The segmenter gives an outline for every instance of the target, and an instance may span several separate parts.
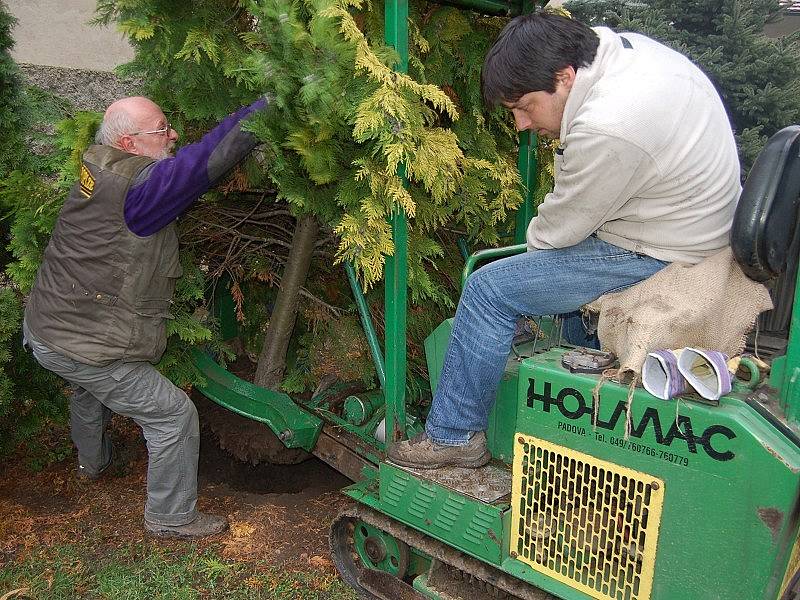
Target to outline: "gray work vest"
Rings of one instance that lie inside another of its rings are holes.
[[[158,362],[166,346],[165,319],[171,317],[169,310],[176,281],[182,272],[179,262],[177,237],[174,223],[147,237],[137,236],[128,229],[124,217],[124,202],[132,179],[154,160],[148,157],[132,155],[107,146],[94,145],[84,155],[80,177],[62,208],[26,307],[25,319],[32,336],[52,349],[83,363],[100,366],[116,360]]]

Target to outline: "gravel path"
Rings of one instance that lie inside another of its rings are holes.
[[[109,72],[26,64],[19,65],[23,75],[30,84],[37,86],[67,100],[77,109],[102,112],[111,102],[122,97],[136,94],[139,90],[138,82],[131,80],[124,80]]]

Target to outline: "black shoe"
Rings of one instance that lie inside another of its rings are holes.
[[[173,526],[156,524],[145,519],[144,524],[146,531],[152,535],[159,537],[173,537],[183,539],[193,539],[206,537],[221,533],[227,530],[229,525],[227,519],[224,517],[198,512],[196,518],[191,522],[183,525]]]

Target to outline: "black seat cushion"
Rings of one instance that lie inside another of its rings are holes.
[[[731,244],[735,258],[746,275],[756,281],[764,282],[784,272],[791,251],[796,251],[794,242],[798,232],[798,206],[800,202],[800,126],[794,125],[783,129],[770,138],[753,165],[742,192],[735,214],[731,232]]]

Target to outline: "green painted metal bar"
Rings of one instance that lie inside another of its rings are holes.
[[[394,255],[387,258],[385,270],[385,326],[386,384],[385,388],[386,404],[386,436],[387,442],[405,439],[406,423],[406,408],[405,403],[407,354],[406,347],[407,289],[407,222],[404,214],[398,211],[391,219],[394,243]]]
[[[523,243],[515,245],[499,248],[494,248],[482,250],[474,253],[468,258],[462,273],[462,290],[468,278],[475,269],[478,264],[485,261],[514,255],[522,253],[527,250],[527,245]]]
[[[205,396],[224,407],[238,414],[266,424],[282,441],[289,448],[302,448],[308,451],[313,449],[323,424],[321,419],[303,410],[286,394],[265,389],[237,377],[219,365],[208,354],[194,347],[191,352],[194,364],[203,373],[207,384],[197,387]]]
[[[395,68],[396,72],[404,73],[408,73],[408,4],[407,0],[388,0],[385,5],[385,40],[387,44],[393,47],[399,55],[400,61]]]
[[[527,227],[534,214],[533,198],[536,191],[538,179],[537,138],[535,133],[528,131],[522,131],[519,136],[518,168],[523,188],[524,198],[523,204],[516,213],[514,244],[525,243]]]
[[[368,344],[379,381],[382,389],[386,389],[386,378],[384,358],[364,294],[361,286],[357,279],[354,267],[351,262],[345,262],[345,268],[351,288],[359,313],[362,325]]]
[[[467,243],[465,239],[460,236],[457,240],[457,245],[460,252],[464,261],[468,260],[470,254],[469,249]]]
[[[219,320],[220,334],[222,339],[226,341],[234,338],[239,335],[238,328],[238,323],[236,319],[236,307],[232,296],[229,290],[231,283],[231,278],[227,275],[223,275],[217,282],[214,290],[213,301],[213,315]]]
[[[407,353],[406,348],[407,293],[408,265],[407,259],[408,227],[405,215],[400,209],[396,209],[391,218],[394,246],[393,256],[387,257],[385,269],[385,332],[386,382],[385,390],[386,404],[386,439],[387,443],[405,438],[406,426],[406,416],[405,395]],[[397,50],[400,60],[396,67],[397,72],[407,73],[408,67],[408,0],[387,0],[385,7],[385,41]],[[405,170],[402,166],[398,173],[401,177],[405,177]]]
[[[793,305],[791,321],[786,354],[783,372],[783,380],[780,387],[780,400],[785,410],[788,420],[795,423],[800,423],[800,303],[797,299],[797,290],[800,290],[800,268],[798,268],[795,290],[795,298]]]

